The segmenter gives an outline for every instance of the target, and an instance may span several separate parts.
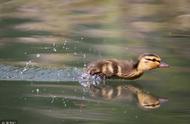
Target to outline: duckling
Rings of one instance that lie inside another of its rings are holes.
[[[161,58],[158,55],[149,53],[145,53],[139,56],[137,61],[128,61],[113,59],[103,60],[92,63],[87,67],[87,73],[91,75],[98,75],[109,78],[116,77],[127,79],[134,79],[138,78],[143,75],[144,72],[150,70],[158,68],[164,68],[169,67],[169,65],[163,62],[161,62]]]

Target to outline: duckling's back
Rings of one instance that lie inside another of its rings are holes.
[[[101,75],[108,77],[117,76],[123,78],[121,77],[125,77],[125,76],[130,74],[134,67],[134,62],[132,61],[127,61],[112,59],[108,59],[110,60],[104,60],[95,62],[90,64],[87,69],[87,72],[92,75],[96,74]]]

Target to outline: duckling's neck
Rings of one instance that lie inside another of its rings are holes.
[[[137,67],[139,67],[139,61],[137,61],[137,62],[133,64],[133,68],[131,74],[133,78],[134,79],[135,79],[143,75],[144,71],[143,71]]]
[[[129,79],[134,79],[138,78],[143,75],[143,71],[141,71],[136,68],[135,68],[131,70],[130,73],[125,77]]]
[[[135,62],[137,63],[130,64],[132,65],[131,68],[132,69],[127,69],[126,73],[124,75],[125,78],[128,79],[135,79],[141,76],[141,74],[142,76],[144,72],[143,71],[138,69],[138,66],[139,62]]]

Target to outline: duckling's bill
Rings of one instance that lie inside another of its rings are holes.
[[[161,62],[159,66],[159,68],[168,68],[169,66],[167,63]]]

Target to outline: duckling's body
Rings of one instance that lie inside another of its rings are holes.
[[[88,72],[92,75],[96,74],[101,75],[108,77],[116,77],[128,79],[135,79],[139,77],[143,74],[143,71],[138,71],[136,68],[137,64],[135,62],[131,61],[118,60],[114,59],[109,59],[111,60],[106,60],[98,61],[92,64],[88,67]]]
[[[142,54],[144,55],[140,55],[138,60],[136,61],[129,61],[113,59],[105,60],[98,61],[94,63],[92,63],[88,66],[87,71],[90,75],[95,75],[95,74],[107,77],[116,77],[128,79],[135,79],[140,77],[146,71],[151,70],[157,68],[169,67],[168,66],[168,65],[164,63],[161,63],[161,59],[158,55],[154,54]]]

